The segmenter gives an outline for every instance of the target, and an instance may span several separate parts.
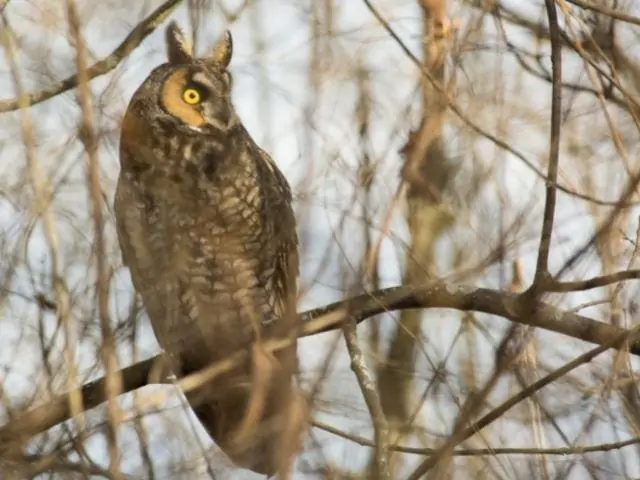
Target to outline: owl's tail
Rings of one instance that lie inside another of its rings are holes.
[[[214,380],[215,394],[211,399],[189,400],[196,415],[218,446],[237,466],[270,476],[290,468],[291,461],[298,451],[301,433],[306,420],[306,409],[302,398],[292,383],[292,372],[281,363],[283,357],[277,358],[266,352],[254,348],[251,376],[238,374]]]

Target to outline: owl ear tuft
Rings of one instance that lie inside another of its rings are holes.
[[[225,68],[229,65],[233,52],[233,44],[231,32],[227,30],[223,35],[221,39],[219,39],[213,47],[210,56],[211,60]]]
[[[191,63],[193,60],[192,44],[185,38],[184,34],[175,21],[172,21],[168,26],[165,32],[165,37],[167,56],[169,63],[180,64]]]

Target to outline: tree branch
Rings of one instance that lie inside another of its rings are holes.
[[[108,397],[107,410],[108,418],[106,432],[109,460],[109,471],[113,480],[124,480],[120,469],[122,456],[118,446],[118,425],[121,418],[120,407],[116,397],[120,395],[121,389],[115,339],[110,325],[109,304],[109,292],[110,276],[105,254],[104,215],[102,208],[102,200],[99,169],[98,146],[99,141],[94,126],[94,119],[90,81],[86,67],[86,48],[75,0],[67,0],[67,18],[70,36],[76,49],[76,66],[78,74],[77,103],[81,111],[80,138],[86,153],[86,186],[93,224],[93,243],[96,247],[93,251],[96,268],[95,288],[96,288],[100,328],[102,335],[102,358],[106,374],[106,389]]]
[[[374,475],[377,480],[388,480],[392,479],[389,461],[389,430],[386,418],[376,386],[375,380],[369,371],[363,354],[359,346],[356,332],[357,322],[353,320],[344,322],[344,335],[347,348],[351,361],[351,367],[356,377],[370,414],[374,431],[375,445],[375,470]]]
[[[626,202],[600,199],[575,191],[560,183],[554,182],[522,153],[475,122],[454,102],[444,88],[431,74],[392,28],[389,23],[382,15],[370,0],[363,0],[364,3],[380,24],[388,33],[425,78],[431,83],[436,91],[441,94],[447,103],[447,107],[468,127],[474,132],[488,140],[501,149],[513,155],[521,161],[539,178],[554,185],[557,189],[571,196],[603,206],[612,206],[628,208],[637,205],[637,202]]]
[[[84,73],[88,81],[114,70],[120,62],[140,45],[145,38],[155,31],[183,0],[167,0],[135,27],[112,53],[102,60],[97,62],[87,69]],[[44,90],[26,95],[26,102],[19,98],[7,100],[0,100],[0,113],[16,110],[25,106],[30,106],[47,100],[74,88],[78,85],[79,77],[77,73]]]
[[[550,32],[551,46],[552,80],[552,92],[549,165],[548,165],[545,202],[539,249],[534,280],[530,290],[534,295],[538,292],[541,285],[550,275],[548,267],[548,259],[550,250],[555,212],[557,192],[556,188],[558,174],[561,127],[562,103],[562,49],[555,0],[545,0]]]
[[[640,18],[609,7],[584,0],[567,0],[567,2],[584,9],[591,10],[618,20],[640,26]]]
[[[434,282],[425,286],[388,288],[328,305],[324,307],[302,313],[299,319],[304,324],[300,337],[309,336],[333,330],[342,326],[347,317],[359,323],[370,317],[395,310],[415,308],[444,308],[462,311],[475,311],[499,316],[520,324],[528,325],[559,333],[594,344],[618,349],[627,348],[632,355],[640,356],[640,339],[629,330],[601,322],[570,312],[566,312],[540,301],[533,301],[520,295],[489,289],[439,282]],[[101,378],[86,384],[76,391],[61,395],[36,408],[14,417],[0,428],[0,452],[27,441],[32,437],[70,418],[69,395],[81,394],[85,409],[93,408],[105,401],[105,379]],[[129,392],[149,384],[152,366],[163,357],[158,355],[121,370],[124,393]],[[178,384],[187,391],[197,388],[197,384],[208,380],[238,364],[246,357],[242,352],[181,380]],[[287,346],[289,342],[285,341],[267,342],[264,347],[275,351]]]
[[[597,356],[606,351],[606,347],[602,346],[593,349],[583,354],[525,388],[486,414],[477,421],[469,426],[455,438],[451,437],[427,459],[420,464],[407,478],[407,480],[419,480],[426,473],[435,466],[442,451],[455,447],[455,446],[479,432],[494,421],[503,416],[508,410],[544,387],[582,365],[589,362]],[[623,337],[615,343],[621,344],[625,341]],[[629,331],[630,335],[635,332]]]
[[[604,452],[616,450],[640,444],[640,437],[634,437],[623,441],[591,445],[579,445],[566,447],[544,448],[516,447],[482,448],[457,449],[452,452],[452,456],[460,456],[464,457],[471,456],[516,455],[557,455],[561,456],[572,455],[581,455],[587,453]],[[312,426],[321,430],[365,447],[375,448],[376,444],[373,440],[354,434],[346,432],[340,429],[313,419]],[[396,452],[418,455],[432,455],[437,452],[437,448],[412,447],[400,445],[390,445],[389,449]]]
[[[568,292],[583,291],[607,286],[625,280],[640,279],[640,269],[630,269],[621,271],[606,275],[594,277],[589,279],[567,282],[562,282],[555,279],[551,279],[546,281],[544,288],[545,292],[560,292],[564,293]]]

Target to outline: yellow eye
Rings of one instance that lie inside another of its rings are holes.
[[[182,97],[185,102],[190,105],[194,105],[199,103],[201,100],[201,96],[199,92],[195,89],[191,88],[188,88],[183,91]]]

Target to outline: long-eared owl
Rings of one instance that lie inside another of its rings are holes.
[[[289,337],[296,321],[296,286],[298,271],[298,243],[290,186],[273,161],[254,141],[237,116],[231,101],[232,77],[228,69],[232,54],[231,34],[227,32],[205,56],[197,57],[174,21],[166,29],[167,62],[154,69],[134,93],[123,119],[120,149],[120,171],[115,198],[117,231],[125,265],[129,267],[134,287],[140,295],[158,341],[178,377],[195,372],[242,349],[250,349],[256,340]],[[250,403],[253,366],[251,361],[213,380],[211,387],[196,403],[187,395],[195,414],[220,448],[238,465],[271,476],[277,469],[278,437],[285,428],[286,399],[298,361],[295,343],[271,357],[278,366],[270,376],[254,435],[240,444],[232,441]]]

